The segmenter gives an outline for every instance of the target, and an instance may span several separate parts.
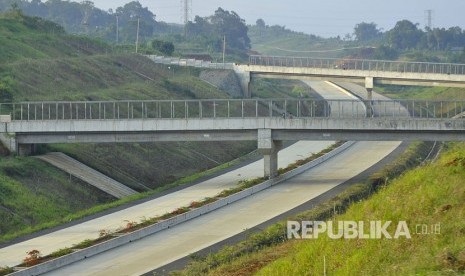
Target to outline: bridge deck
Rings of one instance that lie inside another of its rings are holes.
[[[251,99],[247,100],[158,101],[100,102],[55,102],[7,104],[0,105],[2,112],[11,112],[12,121],[4,124],[3,130],[9,133],[15,133],[17,142],[25,144],[46,143],[130,142],[167,141],[213,141],[236,140],[256,140],[258,129],[271,129],[276,140],[464,140],[465,120],[457,118],[465,111],[465,102],[453,101],[408,101],[374,100],[361,104],[360,100],[331,100],[323,101],[304,99],[295,100],[291,99]],[[367,106],[374,110],[373,117],[367,117]]]

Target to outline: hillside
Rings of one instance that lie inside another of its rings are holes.
[[[0,50],[2,54],[0,57],[0,63],[3,63],[26,59],[51,58],[70,57],[106,53],[112,48],[108,45],[95,40],[91,40],[85,37],[77,36],[66,34],[62,27],[52,22],[36,17],[23,16],[20,12],[9,12],[11,13],[0,14]]]
[[[109,45],[95,40],[68,35],[58,26],[50,22],[24,16],[18,13],[0,15],[0,47],[3,54],[0,61],[0,101],[85,100],[189,99],[196,98],[227,98],[230,96],[197,78],[201,71],[156,65],[144,56],[132,54],[115,54]],[[0,228],[0,242],[22,234],[49,227],[70,220],[72,215],[104,203],[115,203],[114,199],[46,164],[31,157],[10,157],[3,148],[0,160],[0,215],[2,222]],[[92,167],[138,190],[143,191],[141,184],[152,189],[164,189],[171,183],[184,177],[199,173],[241,156],[255,149],[255,143],[231,143],[174,143],[54,145],[40,147],[39,152],[62,151]],[[100,207],[92,211],[104,209]]]
[[[265,55],[278,56],[320,57],[328,58],[329,57],[337,58],[348,55],[351,51],[342,49],[349,48],[359,45],[352,41],[344,41],[338,38],[323,38],[313,35],[303,33],[295,32],[279,25],[269,26],[261,26],[253,25],[249,27],[249,34],[252,44],[252,50]]]

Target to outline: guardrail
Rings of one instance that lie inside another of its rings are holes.
[[[412,100],[374,100],[365,102],[357,100],[327,100],[293,99],[217,99],[213,100],[174,100],[152,101],[107,101],[85,102],[40,102],[0,103],[0,114],[11,115],[12,121],[65,120],[87,120],[162,119],[242,118],[269,117],[299,118],[312,117],[352,118],[364,118],[366,114],[364,105],[373,107],[376,117],[411,118],[449,118],[465,112],[465,101],[434,101]]]
[[[359,70],[368,71],[381,71],[407,73],[425,73],[440,74],[465,75],[465,64],[441,63],[415,62],[392,61],[380,60],[373,60],[325,58],[297,57],[266,56],[253,55],[249,57],[249,64],[252,65],[271,66],[284,67],[301,67],[327,69]]]

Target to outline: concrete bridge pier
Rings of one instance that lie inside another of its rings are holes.
[[[2,133],[0,133],[0,141],[10,152],[11,153],[17,153],[17,146],[15,136],[14,134],[10,134],[6,132]]]
[[[251,98],[250,84],[251,82],[251,72],[247,71],[242,71],[238,66],[234,66],[234,71],[240,82],[241,87],[243,94],[243,98]]]
[[[260,153],[264,155],[264,176],[269,179],[274,178],[278,175],[278,153],[282,148],[282,141],[272,140],[272,129],[258,129],[258,149]]]
[[[372,77],[366,77],[365,80],[365,87],[367,91],[367,106],[366,104],[367,112],[367,117],[373,117],[374,113],[373,110],[372,101],[373,97],[372,94],[374,86],[374,78]]]

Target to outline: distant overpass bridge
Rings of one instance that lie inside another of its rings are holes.
[[[3,143],[9,146],[11,150],[26,155],[32,153],[36,144],[63,143],[106,143],[170,141],[233,141],[256,140],[260,151],[270,160],[266,167],[266,174],[274,176],[276,169],[277,153],[281,147],[282,140],[354,140],[367,141],[372,140],[387,141],[392,140],[465,141],[465,120],[461,118],[465,111],[465,101],[409,101],[375,100],[362,102],[358,100],[261,99],[246,99],[240,100],[224,99],[210,100],[140,101],[83,102],[34,102],[7,104],[0,104],[0,114],[10,114],[0,116],[0,132]],[[371,106],[374,111],[371,118],[366,116],[366,106]]]
[[[189,59],[169,58],[154,56],[147,56],[154,61],[159,63],[183,66],[192,66],[202,68],[235,70],[240,80],[245,98],[251,98],[250,83],[254,78],[275,78],[341,81],[357,82],[364,84],[369,93],[370,99],[373,86],[377,84],[410,85],[425,86],[465,87],[465,64],[418,62],[350,59],[294,57],[286,57],[251,55],[248,64],[222,63],[214,63]]]

